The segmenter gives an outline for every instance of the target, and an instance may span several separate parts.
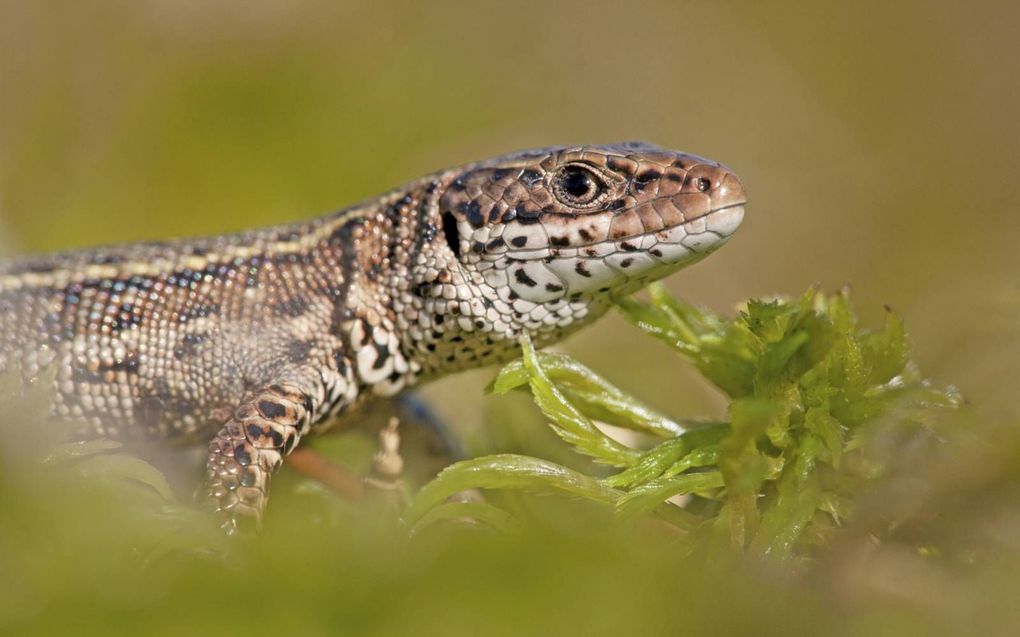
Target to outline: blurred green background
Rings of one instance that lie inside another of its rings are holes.
[[[727,311],[747,297],[799,293],[814,283],[830,290],[849,283],[866,322],[878,324],[886,303],[904,318],[923,370],[939,380],[958,384],[984,422],[1017,422],[1020,314],[1020,178],[1020,4],[1003,0],[972,5],[948,2],[389,2],[145,0],[86,2],[0,2],[0,251],[6,255],[123,241],[216,233],[293,220],[332,210],[438,168],[530,146],[639,139],[716,158],[739,172],[750,194],[746,225],[720,253],[669,280],[670,289],[690,301]],[[692,372],[680,371],[666,350],[611,316],[567,342],[567,350],[621,386],[676,417],[721,416],[725,403]],[[503,434],[481,428],[507,402],[481,396],[492,369],[447,378],[422,390],[446,417],[468,430],[475,449],[499,447]],[[634,566],[622,578],[640,587],[641,569]],[[606,578],[606,574],[571,572],[567,578]],[[796,621],[811,626],[810,611]]]

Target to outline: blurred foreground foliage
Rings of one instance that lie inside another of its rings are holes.
[[[566,355],[536,352],[525,340],[522,359],[505,366],[490,386],[495,393],[529,390],[555,433],[580,454],[570,467],[537,457],[501,453],[455,463],[419,489],[406,483],[406,497],[372,490],[357,503],[285,471],[276,482],[265,532],[256,537],[228,541],[143,451],[108,441],[71,442],[70,432],[44,421],[49,404],[43,381],[22,389],[10,375],[0,379],[0,635],[254,633],[402,635],[643,634],[1007,634],[1020,620],[1016,599],[1020,562],[1020,429],[981,423],[964,408],[956,391],[926,381],[911,362],[903,325],[891,312],[881,330],[862,330],[846,295],[807,294],[794,301],[752,301],[732,320],[678,302],[655,286],[648,302],[621,298],[619,308],[630,322],[668,344],[730,398],[726,422],[679,421],[655,412]],[[349,433],[320,446],[324,453],[354,451],[348,468],[364,474],[372,443]],[[485,500],[451,495],[484,488]]]

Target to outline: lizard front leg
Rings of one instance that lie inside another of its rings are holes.
[[[252,525],[257,529],[261,524],[261,517],[267,501],[270,477],[282,464],[283,458],[297,446],[301,436],[308,432],[315,409],[313,392],[296,384],[282,382],[266,386],[241,402],[235,409],[231,417],[210,443],[207,462],[208,494],[213,505],[224,517],[223,526],[228,533],[236,533],[240,526]]]

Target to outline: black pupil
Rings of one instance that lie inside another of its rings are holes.
[[[594,182],[587,172],[577,169],[573,169],[566,172],[563,177],[562,186],[565,192],[576,198],[582,198],[590,194],[594,187]]]

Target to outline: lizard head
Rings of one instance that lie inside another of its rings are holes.
[[[636,142],[617,145],[566,147],[521,152],[444,173],[435,200],[437,261],[429,259],[443,284],[429,288],[430,311],[438,313],[456,308],[452,323],[460,341],[510,339],[524,330],[546,343],[605,311],[611,295],[629,293],[711,253],[731,236],[743,219],[746,194],[737,176],[717,162]]]

